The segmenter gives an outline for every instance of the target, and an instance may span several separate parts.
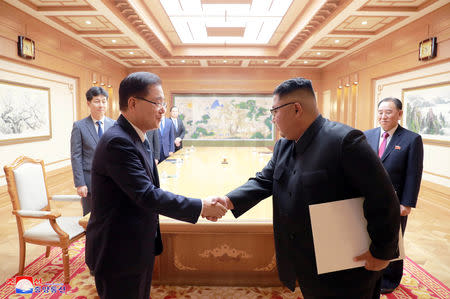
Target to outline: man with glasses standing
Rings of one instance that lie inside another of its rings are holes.
[[[84,119],[74,122],[71,137],[71,161],[74,180],[78,195],[82,197],[81,204],[82,202],[83,216],[87,214],[91,211],[91,167],[95,149],[100,138],[106,130],[108,130],[114,123],[115,121],[105,116],[108,105],[108,93],[101,87],[91,87],[86,93],[87,104],[90,111],[90,115]]]
[[[369,130],[365,132],[368,142],[374,151],[379,157],[389,175],[400,202],[400,214],[402,232],[404,235],[408,216],[411,212],[411,208],[415,208],[419,193],[423,168],[423,144],[421,136],[416,133],[406,129],[399,125],[399,121],[403,114],[402,103],[398,98],[389,97],[381,100],[378,104],[377,116],[380,127]],[[381,285],[381,293],[385,294],[393,292],[399,286],[403,273],[403,260],[398,260],[390,263],[388,267],[384,270]]]
[[[283,284],[293,291],[298,282],[305,299],[328,298],[351,298],[366,299],[379,298],[381,270],[387,266],[396,253],[399,229],[399,209],[398,200],[380,161],[367,143],[362,132],[342,124],[325,119],[319,113],[311,81],[303,78],[295,78],[283,82],[274,90],[272,114],[274,122],[283,138],[277,141],[272,158],[262,171],[243,185],[216,200],[231,209],[234,216],[238,217],[267,197],[273,196],[273,214],[274,236],[279,277]],[[365,262],[365,267],[322,274],[318,274],[316,264],[309,209],[310,205],[342,200],[361,196],[365,197],[363,208],[367,223],[367,230],[372,242],[368,251],[354,259]]]
[[[160,189],[157,167],[151,153],[145,134],[148,130],[156,129],[165,110],[164,95],[159,76],[146,72],[131,73],[121,82],[119,90],[119,103],[121,114],[114,126],[104,134],[98,145],[94,156],[92,168],[92,193],[93,207],[86,231],[86,263],[94,273],[96,287],[100,298],[136,298],[149,299],[155,254],[160,255],[163,249],[159,225],[159,214],[195,224],[200,216],[218,218],[222,217],[227,211],[221,204],[213,203],[211,198],[201,200],[174,194]]]

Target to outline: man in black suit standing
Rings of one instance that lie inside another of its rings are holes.
[[[282,137],[275,145],[273,156],[266,166],[245,184],[217,200],[231,209],[234,216],[238,217],[267,197],[273,196],[273,216],[274,236],[279,277],[283,284],[293,291],[297,280],[305,298],[352,298],[365,299],[379,298],[379,287],[381,272],[396,255],[399,229],[399,204],[393,188],[381,163],[368,144],[362,132],[342,124],[330,121],[322,117],[319,113],[311,81],[303,78],[295,78],[283,82],[274,91],[272,115]],[[368,251],[355,258],[356,261],[365,261],[365,267],[322,274],[317,272],[309,209],[309,205],[337,201],[361,196],[365,197],[363,207],[371,243]]]
[[[174,126],[175,138],[174,142],[175,146],[175,152],[182,148],[182,141],[185,135],[185,127],[182,120],[178,117],[179,115],[179,111],[177,107],[173,105],[170,112],[172,121]]]
[[[96,286],[100,298],[131,298],[149,299],[154,258],[162,252],[162,244],[159,226],[159,214],[187,222],[196,223],[200,215],[204,216],[221,217],[227,212],[222,205],[213,203],[210,198],[201,200],[174,194],[160,189],[157,168],[145,136],[146,131],[157,128],[161,118],[165,111],[164,95],[159,76],[146,72],[131,73],[121,82],[119,90],[119,103],[121,114],[115,125],[104,134],[97,146],[92,164],[92,194],[93,206],[86,232],[86,263],[94,273]]]
[[[403,114],[401,101],[397,98],[389,97],[380,101],[378,105],[377,117],[380,127],[369,130],[365,132],[368,142],[374,151],[380,158],[385,168],[389,175],[400,202],[401,227],[404,235],[408,216],[412,209],[416,207],[421,182],[423,167],[423,143],[420,135],[404,128],[398,124]],[[391,293],[400,283],[403,273],[403,260],[399,260],[390,263],[388,267],[384,270],[381,285],[381,294]]]

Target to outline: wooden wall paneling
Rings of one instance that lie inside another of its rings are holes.
[[[77,110],[77,119],[85,117],[89,112],[85,103],[85,93],[92,85],[92,72],[103,74],[111,74],[111,76],[116,82],[122,80],[128,72],[125,67],[107,57],[102,56],[83,46],[83,44],[66,36],[57,30],[19,10],[9,5],[4,2],[0,2],[0,57],[22,64],[24,64],[48,71],[69,76],[78,80],[79,84]],[[34,40],[36,45],[36,60],[27,60],[20,58],[17,54],[17,35],[24,35]]]

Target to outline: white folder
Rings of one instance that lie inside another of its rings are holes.
[[[315,254],[318,274],[320,274],[365,266],[363,261],[354,262],[353,258],[367,251],[369,248],[371,241],[367,231],[367,221],[364,216],[363,211],[363,197],[355,198],[313,205],[309,206],[310,212]],[[400,228],[399,235],[399,257],[393,260],[403,259],[405,257],[402,234]]]

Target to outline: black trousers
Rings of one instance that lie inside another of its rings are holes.
[[[122,275],[119,273],[109,273],[104,275],[100,274],[95,274],[95,282],[98,294],[101,299],[149,299],[150,295],[152,277],[153,267],[153,262],[149,268],[144,272],[137,274],[131,274]]]
[[[391,262],[385,270],[384,268],[381,284],[381,288],[386,289],[393,289],[397,288],[400,283],[403,273],[403,260],[399,260],[397,261]],[[406,227],[407,220],[407,216],[401,216],[400,222],[402,230],[402,234],[404,235]]]
[[[315,295],[313,291],[307,289],[300,286],[304,299],[343,299],[341,298],[350,299],[380,299],[380,288],[381,278],[378,279],[374,281],[364,289],[357,292],[353,294],[351,290],[349,290],[344,294],[338,294],[329,296],[327,295]]]

